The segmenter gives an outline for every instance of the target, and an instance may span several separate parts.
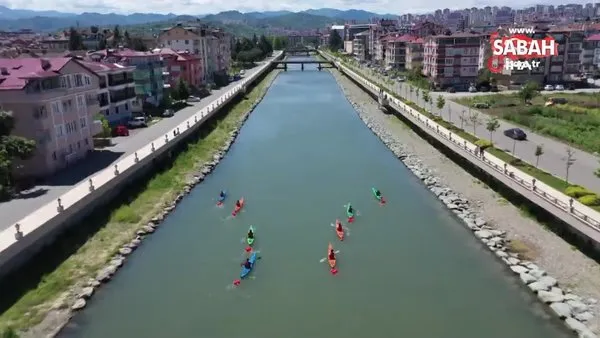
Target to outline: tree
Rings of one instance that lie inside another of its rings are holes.
[[[537,83],[533,82],[528,82],[528,83],[523,86],[523,87],[518,93],[519,98],[525,103],[529,103],[534,97],[538,95],[538,90],[539,88]]]
[[[170,91],[170,95],[169,95],[171,99],[175,101],[179,101],[180,99],[178,88],[178,86],[174,88],[172,87]],[[178,84],[179,86],[179,83]]]
[[[125,31],[124,36],[125,43],[128,47],[130,45],[131,41],[131,39],[128,31]]]
[[[15,121],[12,112],[0,111],[0,195],[5,196],[9,194],[13,191],[13,174],[15,167],[15,160],[26,160],[32,156],[36,148],[36,142],[19,136],[11,135],[15,125]]]
[[[99,42],[98,47],[98,49],[103,50],[101,49],[106,49],[108,44],[107,43],[107,42],[106,38],[102,38]]]
[[[118,47],[119,44],[121,40],[121,35],[119,25],[116,25],[113,31],[113,42],[112,40],[113,47]]]
[[[571,166],[576,162],[576,158],[573,156],[575,155],[575,151],[569,146],[567,146],[566,151],[566,156],[562,158],[565,162],[566,170],[565,182],[566,181],[568,185],[569,182],[569,171]]]
[[[422,97],[424,102],[427,104],[428,103],[431,101],[431,97],[429,92],[427,91],[423,91]],[[431,113],[433,113],[432,111]]]
[[[86,49],[85,48],[83,44],[83,39],[80,33],[73,27],[71,27],[69,33],[69,41],[68,45],[70,50],[73,51]]]
[[[328,46],[331,51],[336,51],[336,52],[343,48],[343,41],[340,35],[337,30],[331,30],[328,42]]]
[[[254,46],[255,48],[258,44],[258,39],[256,35],[257,34],[253,34],[252,40],[251,40],[253,48]]]
[[[178,95],[181,100],[186,100],[188,99],[190,95],[188,86],[182,78],[180,78],[177,88]]]
[[[416,95],[416,100],[417,102],[414,102],[418,104],[419,97],[420,95],[420,89],[417,88],[415,93]]]
[[[102,129],[101,136],[107,138],[111,136],[112,134],[112,130],[108,121],[104,115],[99,113],[93,118],[97,121],[101,121]]]
[[[473,128],[473,135],[477,135],[476,134],[477,127],[481,124],[481,121],[478,113],[474,112],[471,112],[469,117],[468,118],[469,121]]]
[[[537,145],[535,151],[534,155],[536,156],[536,169],[538,166],[540,157],[544,154],[543,145]]]
[[[281,37],[277,36],[274,36],[272,39],[272,46],[273,50],[282,50],[284,49],[284,45]]]
[[[490,132],[490,141],[493,145],[493,134],[500,126],[500,124],[497,118],[495,117],[491,117],[487,120],[486,125],[486,130]]]
[[[414,87],[413,87],[409,85],[410,97],[411,100],[412,98],[412,96],[414,91]]]
[[[90,31],[92,34],[96,34],[100,31],[99,30],[98,26],[90,26]]]
[[[261,35],[260,37],[257,45],[260,50],[262,51],[263,57],[270,55],[273,51],[273,48],[271,44],[264,35]]]
[[[148,49],[144,42],[141,38],[137,37],[132,37],[134,38],[130,38],[130,40],[128,44],[128,47],[134,50],[139,51],[148,51]]]
[[[446,103],[446,102],[443,96],[442,95],[438,95],[437,102],[436,101],[436,106],[439,110],[440,112],[440,116],[442,115],[442,111]],[[450,117],[450,122],[451,120],[451,115]]]

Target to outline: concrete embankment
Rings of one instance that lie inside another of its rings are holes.
[[[352,79],[335,70],[331,70],[338,83],[364,122],[413,173],[462,221],[473,234],[514,272],[527,288],[536,294],[541,301],[549,305],[550,310],[563,320],[567,326],[581,337],[596,337],[593,333],[598,327],[596,299],[600,296],[600,274],[595,262],[579,252],[575,251],[559,237],[543,228],[533,220],[523,216],[519,209],[515,208],[466,172],[426,142],[395,116],[383,114],[373,96]]]
[[[222,158],[233,142],[243,122],[265,94],[271,82],[276,76],[276,72],[269,73],[270,67],[246,84],[249,91],[256,82],[263,81],[246,97],[254,99],[252,103],[245,101],[237,105],[244,95],[233,100],[222,106],[224,112],[235,112],[234,117],[230,117],[230,113],[217,123],[211,119],[204,120],[211,125],[208,131],[204,128],[200,128],[161,157],[153,159],[145,168],[146,174],[138,174],[136,182],[129,178],[127,192],[134,186],[145,188],[145,183],[159,171],[167,174],[177,159],[177,154],[183,151],[183,156],[189,156],[188,146],[194,147],[195,142],[202,143],[207,138],[211,139],[204,148],[213,150],[215,154],[201,157],[210,159],[191,166],[180,191],[168,194],[174,199],[158,201],[158,207],[148,211],[156,210],[158,215],[144,215],[141,221],[129,226],[129,228],[137,226],[137,230],[133,229],[132,235],[122,247],[116,247],[111,257],[107,257],[105,266],[90,272],[95,277],[78,281],[74,285],[65,285],[65,290],[47,287],[44,293],[50,289],[58,294],[45,297],[38,297],[37,300],[45,300],[45,304],[29,304],[36,307],[34,317],[47,313],[41,324],[30,330],[25,331],[24,335],[34,337],[55,335],[66,322],[73,311],[83,308],[98,286],[103,282],[108,281],[125,260],[147,235],[154,232],[164,218],[174,209],[177,204],[191,189],[208,175]],[[21,329],[29,329],[22,324],[35,321],[20,321],[13,319],[26,311],[28,300],[15,302],[17,309],[10,308],[1,317],[0,325],[14,325]],[[77,271],[77,261],[84,260],[79,251],[61,265],[62,274],[67,273],[63,266],[68,265]],[[225,129],[230,130],[230,126],[234,126],[227,136],[211,137],[213,128],[218,128],[221,135]],[[105,246],[115,246],[115,238],[104,238],[107,242]],[[59,281],[61,276],[51,276],[54,272],[49,272],[49,278]],[[112,210],[104,208],[104,213],[109,216]],[[122,243],[123,235],[116,239]],[[244,112],[238,112],[240,107],[244,108]],[[88,241],[96,240],[93,235]],[[31,293],[22,296],[27,299]],[[221,114],[214,113],[215,118]],[[95,264],[87,264],[88,268]],[[237,119],[241,113],[241,120]],[[129,204],[131,200],[123,202]],[[51,246],[43,252],[50,250]],[[178,174],[182,171],[179,167]],[[56,244],[60,245],[61,239]],[[34,288],[34,292],[40,291]],[[114,213],[110,216],[114,218]]]

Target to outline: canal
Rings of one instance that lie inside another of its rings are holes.
[[[113,338],[143,337],[148,338],[185,337],[234,338],[303,338],[312,336],[335,338],[396,337],[457,338],[492,338],[571,337],[509,273],[393,155],[361,122],[330,74],[324,71],[299,71],[299,66],[292,66],[289,71],[279,75],[263,100],[242,129],[238,140],[216,170],[183,201],[155,235],[146,240],[109,284],[100,289],[89,306],[75,317],[63,331],[60,337]],[[232,281],[238,277],[245,246],[242,241],[250,224],[256,228],[256,247],[261,256],[250,278],[233,288]],[[331,224],[337,218],[344,219],[346,202],[351,202],[359,213],[344,242],[338,242]],[[338,275],[332,275],[325,263],[321,263],[330,241],[338,251]],[[244,196],[247,206],[235,219],[230,216],[234,199]],[[371,196],[371,186],[379,186],[389,203],[380,207]],[[224,208],[214,206],[219,189],[227,189],[230,195]]]

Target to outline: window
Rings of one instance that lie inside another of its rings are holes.
[[[189,40],[185,40],[185,44],[188,45],[189,44]]]
[[[89,143],[87,138],[84,140],[85,144],[86,145],[90,144]]]
[[[85,117],[81,117],[80,120],[80,124],[81,128],[85,128],[87,125],[87,118]]]
[[[84,85],[83,79],[83,75],[81,74],[76,74],[74,77],[75,83],[75,87],[83,87]]]
[[[85,75],[84,78],[85,84],[86,86],[90,86],[91,84],[91,77],[89,75]]]
[[[56,151],[53,151],[52,155],[52,159],[56,161],[57,159]]]
[[[56,137],[58,138],[64,136],[64,132],[63,125],[61,124],[55,126]]]
[[[77,149],[79,150],[81,147],[80,141],[77,141]]]
[[[55,101],[51,103],[52,114],[57,115],[62,113],[59,101]]]
[[[130,109],[129,108],[128,104],[125,104],[125,109],[126,111]]]
[[[85,99],[84,95],[78,95],[77,98],[77,108],[79,109],[83,109],[85,106]]]
[[[445,64],[448,65],[453,65],[454,61],[452,58],[446,58],[445,60]]]
[[[60,79],[60,84],[61,88],[67,88],[67,81],[65,76],[61,76]]]
[[[171,45],[171,41],[169,41],[171,40],[167,41],[167,45],[171,46],[169,45]]]
[[[69,154],[73,152],[73,145],[71,144],[69,144]]]

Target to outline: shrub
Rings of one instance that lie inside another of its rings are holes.
[[[586,195],[579,198],[578,199],[579,202],[587,206],[600,206],[600,198],[595,194],[588,194],[590,195]]]
[[[481,140],[476,141],[475,144],[476,145],[481,148],[484,149],[486,149],[492,146],[493,145],[491,141],[483,139],[479,139]]]
[[[594,193],[590,191],[583,187],[577,185],[573,185],[565,189],[565,194],[569,196],[574,198],[578,198],[591,195],[594,195]]]

